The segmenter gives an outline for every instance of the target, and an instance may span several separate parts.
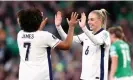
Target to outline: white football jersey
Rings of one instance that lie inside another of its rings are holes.
[[[20,59],[19,76],[19,80],[52,80],[52,68],[50,58],[51,57],[50,54],[50,47],[53,48],[57,45],[59,44],[60,40],[50,33],[46,31],[27,32],[25,32],[22,30],[18,33],[17,38],[17,40],[19,49]]]
[[[104,44],[100,45],[94,44],[85,33],[83,33],[77,36],[74,36],[74,42],[81,43],[82,43],[83,47],[82,56],[82,66],[81,79],[86,80],[109,80],[107,79],[108,77],[108,60],[109,56],[110,40],[109,34],[106,30],[102,29],[100,30],[94,35],[95,39],[96,37],[99,41],[100,39],[104,41]]]

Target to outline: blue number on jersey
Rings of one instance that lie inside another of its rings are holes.
[[[88,55],[89,51],[89,45],[85,51],[85,54]]]
[[[28,61],[29,51],[31,44],[32,43],[26,42],[24,43],[24,47],[25,49],[27,45],[26,55],[25,60],[26,61]]]

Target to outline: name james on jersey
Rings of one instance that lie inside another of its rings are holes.
[[[33,39],[34,38],[34,34],[23,34],[22,38],[26,38]]]

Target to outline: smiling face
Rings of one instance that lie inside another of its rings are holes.
[[[90,29],[94,31],[98,28],[102,26],[102,19],[96,14],[97,13],[91,12],[88,17],[88,22]]]

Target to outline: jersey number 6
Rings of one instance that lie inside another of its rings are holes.
[[[89,51],[89,45],[85,51],[85,55],[88,55]]]
[[[29,51],[31,44],[32,43],[27,42],[25,43],[24,44],[24,48],[27,48],[26,53],[25,61],[28,61]]]

